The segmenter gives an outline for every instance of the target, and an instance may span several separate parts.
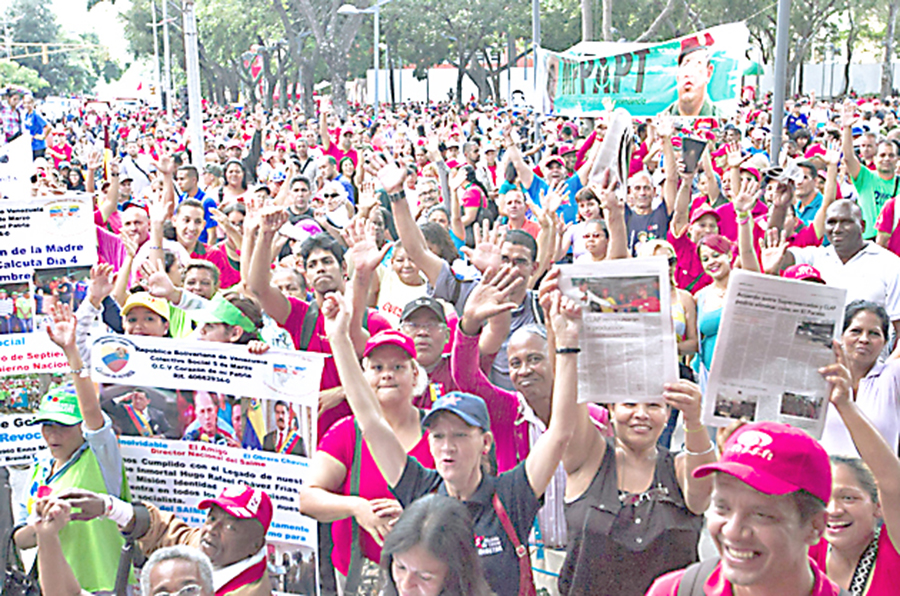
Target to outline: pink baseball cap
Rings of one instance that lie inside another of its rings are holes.
[[[758,169],[750,166],[743,165],[740,167],[740,171],[748,173],[755,177],[757,181],[761,181],[761,175]]]
[[[261,523],[265,531],[267,532],[273,516],[273,506],[270,498],[264,491],[244,485],[234,485],[225,488],[216,499],[205,499],[198,504],[198,509],[207,509],[214,505],[221,507],[228,514],[239,519],[255,519]]]
[[[367,357],[375,349],[382,346],[389,345],[395,346],[404,350],[411,358],[415,359],[417,354],[414,342],[410,337],[398,331],[391,329],[381,331],[370,337],[364,348],[363,357]]]
[[[713,209],[708,205],[704,203],[695,209],[689,220],[689,224],[692,224],[698,221],[702,217],[706,215],[713,215],[718,223],[721,219],[721,218],[717,211]]]
[[[823,284],[826,283],[817,269],[807,264],[797,264],[789,267],[784,270],[781,275],[786,278],[790,279],[811,281]]]
[[[784,495],[803,489],[827,504],[831,495],[832,474],[828,455],[820,443],[804,432],[789,425],[772,422],[759,422],[742,426],[728,439],[718,462],[700,466],[693,473],[694,478],[701,478],[718,471],[733,476],[760,492],[769,495]]]

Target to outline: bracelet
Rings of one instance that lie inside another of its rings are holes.
[[[88,375],[83,374],[89,369],[86,365],[82,365],[82,366],[76,369],[71,369],[71,372],[73,376],[78,376],[84,378],[88,376]]]
[[[387,195],[389,202],[396,203],[404,199],[405,199],[405,195],[403,191],[398,192]]]
[[[557,354],[578,354],[582,350],[578,347],[564,347],[562,348],[557,348],[556,351]]]
[[[148,250],[163,250],[163,248],[159,246],[148,246]]]
[[[749,216],[737,220],[738,225],[743,225],[749,223],[750,219],[750,217]]]
[[[705,426],[700,426],[699,428],[691,429],[686,426],[688,425],[683,425],[683,427],[685,434],[701,432],[705,432],[707,430]]]
[[[693,452],[687,449],[687,447],[684,448],[684,453],[689,456],[701,456],[706,455],[715,451],[715,444],[711,442],[708,448],[702,451],[698,452]]]
[[[737,211],[736,214],[739,219],[746,219],[750,217],[750,212],[748,211]]]

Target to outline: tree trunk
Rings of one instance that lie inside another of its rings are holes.
[[[843,71],[843,83],[839,95],[846,96],[849,90],[850,80],[850,67],[855,47],[855,42],[858,32],[854,15],[853,3],[851,1],[848,5],[848,9],[847,13],[850,26],[846,43],[847,56]]]
[[[581,0],[582,24],[582,41],[593,41],[594,34],[593,27],[593,8],[594,0]]]
[[[895,27],[900,1],[896,0],[891,0],[889,7],[889,14],[884,39],[884,56],[882,65],[881,84],[880,98],[883,102],[892,92],[893,74],[892,63],[894,43]]]
[[[602,18],[601,22],[602,34],[602,41],[612,41],[612,0],[601,0]]]

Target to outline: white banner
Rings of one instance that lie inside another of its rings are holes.
[[[63,302],[76,309],[86,291],[90,268],[97,260],[96,235],[90,196],[81,194],[73,194],[60,197],[3,201],[0,205],[0,315],[0,376],[41,372],[62,372],[68,369],[64,356],[46,335],[47,314],[54,303]]]
[[[96,382],[148,386],[184,390],[219,392],[235,395],[303,402],[317,400],[324,359],[323,354],[272,349],[262,356],[251,355],[246,346],[189,340],[108,334],[94,339],[92,350],[92,377]]]

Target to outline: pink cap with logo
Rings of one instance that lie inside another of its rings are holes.
[[[711,208],[708,204],[704,203],[695,209],[690,218],[689,224],[692,224],[696,222],[702,217],[706,215],[712,215],[718,223],[721,218],[719,214],[715,209]]]
[[[222,492],[216,499],[205,499],[198,504],[198,509],[207,509],[214,505],[221,507],[228,514],[239,519],[255,519],[261,523],[265,531],[267,532],[273,516],[273,506],[270,498],[264,491],[244,485],[236,485],[224,488]]]
[[[363,357],[367,357],[375,349],[382,346],[389,345],[398,347],[405,351],[411,358],[415,359],[417,354],[414,342],[410,337],[396,330],[389,329],[381,331],[370,337],[364,348]]]
[[[781,275],[786,278],[797,280],[805,280],[812,281],[824,284],[827,283],[823,279],[820,272],[815,268],[807,264],[797,264],[789,267],[784,270]]]
[[[702,478],[714,472],[722,472],[735,477],[760,492],[769,495],[784,495],[803,489],[826,503],[830,500],[832,477],[829,458],[823,447],[814,439],[804,432],[789,425],[772,422],[760,422],[745,425],[734,432],[725,445],[719,461],[698,467],[693,473],[694,478]]]

